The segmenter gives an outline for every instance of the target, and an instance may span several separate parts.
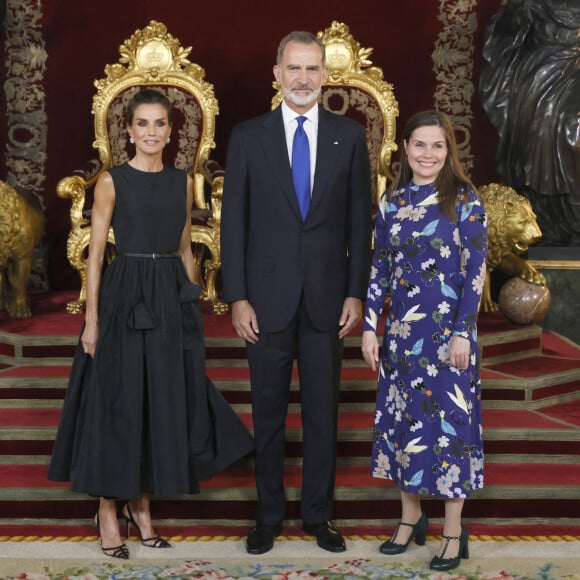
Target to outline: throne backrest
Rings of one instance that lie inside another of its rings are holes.
[[[99,152],[99,157],[104,169],[123,163],[134,154],[134,146],[130,144],[126,128],[125,115],[126,106],[134,94],[142,88],[152,88],[163,92],[173,104],[173,126],[171,140],[164,152],[164,162],[186,171],[193,176],[195,185],[195,205],[200,208],[208,207],[202,167],[214,146],[215,118],[218,113],[218,106],[212,85],[204,80],[205,70],[187,59],[192,47],[183,48],[178,40],[168,33],[165,25],[152,20],[145,28],[139,29],[119,47],[121,57],[118,63],[105,67],[106,78],[95,81],[97,92],[93,98],[95,137],[93,145]]]
[[[396,119],[399,112],[392,85],[383,79],[383,70],[373,65],[369,58],[373,48],[361,48],[360,44],[353,38],[346,24],[333,21],[330,27],[316,34],[325,47],[328,76],[322,88],[319,100],[325,109],[354,119],[366,127],[367,139],[371,168],[373,201],[376,203],[386,188],[388,181],[392,179],[390,167],[392,153],[398,148],[395,141],[396,131]],[[277,91],[272,100],[272,109],[279,105],[283,97],[278,83],[274,81],[273,86]]]
[[[116,95],[107,107],[106,120],[107,141],[109,145],[111,162],[113,166],[123,163],[133,156],[134,146],[129,143],[124,116],[128,104],[134,94],[143,88],[150,88],[158,90],[167,96],[173,106],[173,117],[172,140],[166,147],[164,151],[164,161],[168,164],[191,173],[196,164],[199,153],[199,148],[204,122],[204,117],[198,100],[190,93],[182,88],[166,85],[155,85],[150,83],[146,85],[134,85]]]

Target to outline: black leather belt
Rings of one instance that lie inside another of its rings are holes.
[[[143,258],[156,259],[177,258],[181,256],[177,252],[163,253],[133,253],[127,252],[119,255],[123,256],[128,257]]]

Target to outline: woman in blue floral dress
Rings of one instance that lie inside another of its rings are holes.
[[[392,187],[382,198],[376,219],[374,251],[367,300],[362,342],[363,357],[370,366],[379,370],[372,463],[372,476],[393,480],[400,489],[402,504],[401,518],[394,535],[379,548],[386,554],[403,553],[412,539],[424,545],[428,521],[420,506],[420,495],[436,496],[445,499],[445,517],[442,545],[430,564],[434,570],[447,570],[458,567],[461,557],[468,557],[468,533],[461,523],[463,503],[473,490],[483,487],[483,457],[479,363],[476,322],[485,276],[487,252],[486,213],[474,187],[465,175],[458,158],[455,136],[449,119],[438,111],[425,111],[412,116],[403,133],[403,155],[400,172]],[[382,350],[375,332],[388,293],[390,300]]]

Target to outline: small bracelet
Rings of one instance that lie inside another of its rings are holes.
[[[469,339],[469,333],[466,331],[453,331],[452,335],[455,336],[461,337],[467,339]]]

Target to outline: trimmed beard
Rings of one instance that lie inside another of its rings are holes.
[[[292,89],[286,88],[281,88],[285,99],[296,105],[296,106],[303,107],[313,103],[317,100],[321,90],[320,86],[318,89],[313,89],[310,95],[305,96],[301,97],[293,93]]]

